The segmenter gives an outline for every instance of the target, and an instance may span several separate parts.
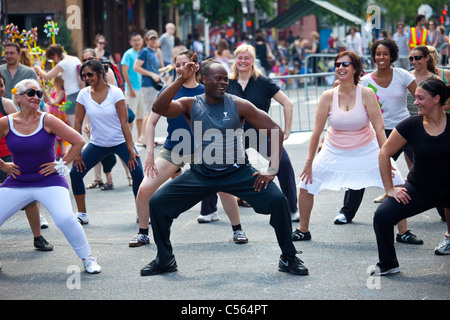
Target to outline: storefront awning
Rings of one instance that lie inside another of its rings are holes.
[[[314,13],[314,10],[320,7],[324,8],[350,21],[354,24],[360,25],[365,23],[365,21],[354,15],[326,1],[316,0],[302,0],[295,3],[287,10],[272,20],[266,23],[263,27],[266,28],[276,28],[281,29],[286,28],[294,24],[303,17]]]
[[[365,20],[362,19],[332,4],[327,1],[317,0],[309,0],[312,2],[316,4],[321,7],[322,7],[347,20],[352,22],[353,24],[357,25],[361,25],[365,23]]]
[[[304,0],[294,3],[290,8],[279,15],[267,23],[262,27],[267,28],[276,28],[281,29],[286,28],[296,23],[299,19],[312,13],[317,6],[317,5],[308,0]]]

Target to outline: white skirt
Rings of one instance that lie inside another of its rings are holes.
[[[306,184],[304,180],[299,183],[299,187],[307,190],[309,194],[319,195],[322,190],[327,189],[337,191],[343,189],[352,189],[357,190],[368,187],[379,187],[384,189],[379,169],[378,156],[380,150],[376,138],[375,138],[367,145],[361,148],[350,150],[344,150],[335,147],[325,138],[321,151],[316,156],[313,162],[312,169],[312,183]],[[401,185],[405,182],[394,160],[391,159],[392,166],[395,168],[393,180],[393,185]]]

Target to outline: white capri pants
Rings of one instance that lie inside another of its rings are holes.
[[[63,233],[68,241],[75,251],[79,258],[83,259],[88,257],[91,253],[90,248],[84,230],[73,213],[71,203],[69,192],[66,188],[59,186],[53,186],[49,187],[10,188],[0,188],[0,226],[9,218],[31,202],[36,200],[44,205],[51,215],[56,225]]]

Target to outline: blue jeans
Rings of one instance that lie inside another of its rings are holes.
[[[129,157],[129,152],[125,143],[120,144],[112,147],[100,147],[93,144],[89,143],[81,154],[83,161],[87,169],[79,173],[74,165],[70,173],[72,190],[74,195],[80,195],[85,193],[85,187],[83,179],[87,172],[108,155],[112,153],[116,154],[126,163],[128,163]],[[135,170],[130,170],[133,181],[133,191],[135,198],[144,175],[142,164],[140,158],[137,158],[138,164],[135,168]]]

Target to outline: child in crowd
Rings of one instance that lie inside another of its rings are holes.
[[[60,74],[53,79],[54,90],[50,98],[47,93],[44,89],[44,100],[48,105],[48,109],[49,113],[55,116],[67,124],[67,116],[64,110],[64,104],[66,101],[66,96],[64,88],[64,81]],[[65,146],[64,142],[61,138],[57,136],[55,143],[55,153],[57,158],[62,158],[65,154]]]

